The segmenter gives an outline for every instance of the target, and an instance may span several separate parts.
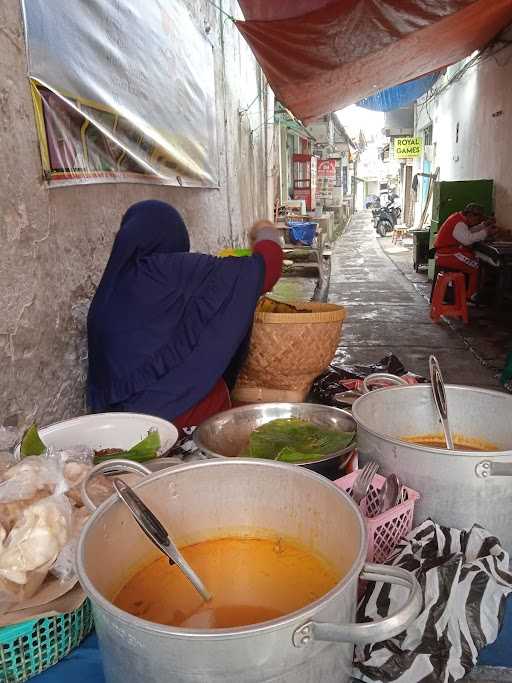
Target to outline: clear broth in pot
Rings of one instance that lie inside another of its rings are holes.
[[[236,628],[275,619],[302,608],[329,592],[343,578],[338,571],[322,558],[292,541],[255,538],[221,538],[206,541],[181,548],[182,553],[201,578],[213,597],[208,603],[203,602],[199,595],[175,565],[171,566],[165,557],[160,558],[134,575],[120,590],[113,601],[116,606],[131,614],[153,622],[171,626],[195,629]]]

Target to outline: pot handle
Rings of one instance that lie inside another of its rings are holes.
[[[91,512],[95,511],[97,507],[88,495],[87,488],[91,480],[99,474],[110,474],[137,473],[146,476],[153,474],[152,470],[137,462],[125,459],[114,459],[109,461],[99,464],[92,468],[82,483],[81,488],[81,498],[86,508]]]
[[[475,468],[475,473],[478,478],[486,479],[490,477],[505,476],[512,476],[512,462],[498,462],[487,460],[485,460],[478,463]]]
[[[314,641],[323,641],[351,643],[372,643],[381,642],[395,636],[404,631],[419,614],[423,603],[422,590],[413,574],[399,567],[366,563],[360,576],[363,580],[384,582],[409,587],[409,595],[405,604],[396,612],[377,622],[368,623],[336,624],[310,621],[298,628],[293,635],[293,645],[299,648],[304,647]]]
[[[363,392],[368,394],[371,390],[370,385],[375,381],[380,382],[378,381],[386,380],[389,385],[407,385],[408,383],[402,378],[396,375],[388,373],[374,373],[369,375],[363,379]]]

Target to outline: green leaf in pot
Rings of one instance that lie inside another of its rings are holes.
[[[254,457],[268,459],[277,459],[287,462],[296,462],[320,459],[325,456],[343,449],[350,445],[354,437],[354,432],[341,432],[319,426],[303,420],[294,418],[285,418],[271,421],[252,432],[248,446],[242,455],[248,457]]]
[[[25,432],[22,438],[20,446],[20,451],[21,457],[36,456],[41,455],[46,451],[46,447],[39,435],[36,423],[33,423]]]
[[[304,453],[301,452],[289,447],[284,447],[279,453],[275,459],[277,461],[285,462],[295,464],[317,460],[320,460],[326,457],[326,456],[322,454]]]
[[[152,428],[144,439],[126,451],[111,449],[96,452],[95,465],[106,460],[123,459],[132,460],[136,462],[142,463],[157,457],[157,453],[161,446],[160,436],[158,430]]]

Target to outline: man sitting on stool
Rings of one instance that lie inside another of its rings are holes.
[[[479,261],[470,246],[484,240],[493,235],[496,231],[494,219],[486,219],[483,207],[474,203],[469,203],[462,212],[457,212],[449,216],[442,225],[434,241],[436,263],[439,270],[448,269],[452,271],[459,271],[465,273],[468,281],[467,292],[467,298],[471,299],[477,293],[478,285]]]

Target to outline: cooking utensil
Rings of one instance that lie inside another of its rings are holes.
[[[338,403],[342,405],[352,405],[361,396],[377,388],[388,388],[389,386],[402,385],[406,385],[408,384],[402,377],[388,373],[374,373],[365,377],[360,390],[348,390],[335,394],[333,398]]]
[[[442,424],[448,450],[454,450],[454,445],[448,420],[448,412],[446,395],[443,377],[437,358],[432,354],[429,359],[429,366],[432,390],[435,404]]]
[[[427,383],[404,387],[394,387],[384,391],[374,391],[360,398],[353,406],[353,415],[358,428],[357,444],[361,468],[369,459],[378,462],[385,475],[394,472],[422,497],[415,503],[415,522],[419,523],[429,517],[444,526],[462,529],[470,528],[476,521],[497,536],[507,551],[512,551],[512,437],[511,423],[512,395],[481,388],[447,385],[445,389],[450,407],[450,421],[457,426],[457,431],[467,439],[477,439],[496,444],[496,450],[489,452],[459,451],[450,453],[444,449],[402,441],[403,437],[440,434],[440,426],[437,411],[432,399],[432,389]]]
[[[259,403],[232,409],[214,416],[205,421],[194,431],[193,440],[200,451],[210,458],[229,458],[238,456],[247,446],[251,433],[260,426],[278,418],[298,418],[329,429],[355,433],[355,423],[349,412],[334,407],[305,403]],[[346,465],[355,446],[355,438],[346,448],[330,454],[319,460],[313,460],[297,464],[321,473],[331,472]]]
[[[366,497],[374,476],[378,470],[379,467],[377,463],[370,461],[362,468],[359,475],[355,481],[352,490],[352,497],[357,504],[359,505],[364,498]]]
[[[396,375],[388,373],[374,373],[367,376],[363,379],[363,393],[367,393],[373,390],[371,386],[375,385],[381,388],[388,388],[395,385],[407,385],[408,383],[402,378]]]
[[[167,556],[172,564],[176,564],[189,580],[206,603],[212,598],[211,594],[206,588],[201,580],[183,556],[165,528],[154,514],[124,481],[117,478],[112,481],[113,486],[119,497],[129,509],[133,517],[145,534],[162,553]]]
[[[421,592],[413,575],[397,567],[366,564],[367,532],[361,513],[349,497],[325,478],[303,468],[262,460],[218,459],[169,469],[145,478],[133,488],[136,493],[150,502],[154,512],[179,543],[199,541],[255,529],[292,539],[322,556],[344,575],[330,592],[302,609],[270,621],[241,628],[198,630],[155,624],[122,611],[112,605],[111,600],[133,571],[148,561],[148,545],[144,534],[129,534],[130,513],[115,495],[102,505],[86,524],[78,543],[77,568],[81,584],[92,602],[96,629],[101,646],[106,680],[110,683],[146,683],[207,681],[211,683],[350,683],[354,642],[380,642],[402,632],[421,609]],[[358,581],[361,576],[368,580],[397,582],[409,589],[406,604],[391,617],[375,623],[354,624]],[[236,580],[225,566],[226,580]]]
[[[380,491],[379,496],[380,505],[379,514],[383,513],[397,505],[401,500],[401,484],[396,474],[393,473],[386,478],[383,486]]]
[[[378,514],[380,514],[385,511],[384,510],[384,506],[387,487],[387,478],[385,478],[384,482],[379,492],[378,499]]]
[[[333,398],[338,403],[345,405],[352,405],[362,394],[362,393],[352,390],[336,393]]]

